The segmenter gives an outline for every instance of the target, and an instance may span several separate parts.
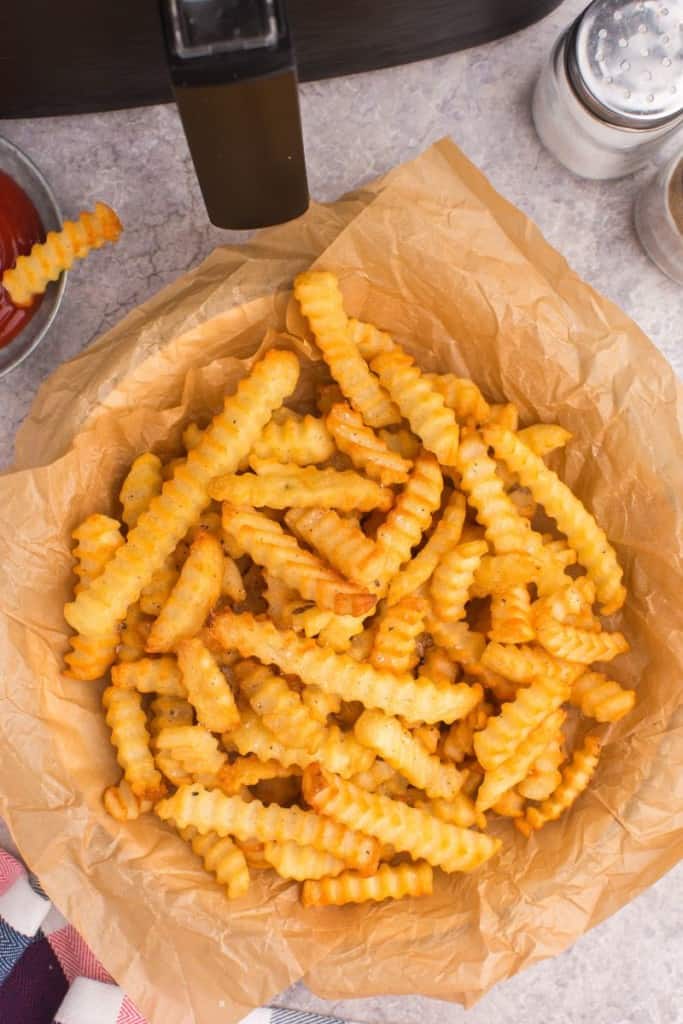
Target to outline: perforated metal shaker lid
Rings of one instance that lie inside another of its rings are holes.
[[[594,0],[573,26],[567,44],[567,69],[573,86],[586,105],[601,119],[619,126],[636,129],[653,128],[674,120],[683,114],[683,0]]]

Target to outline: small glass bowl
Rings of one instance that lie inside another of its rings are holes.
[[[60,229],[62,221],[61,212],[52,190],[36,165],[19,148],[0,136],[0,169],[10,176],[25,192],[37,210],[45,232]],[[0,348],[0,379],[6,375],[23,361],[43,340],[54,320],[63,297],[66,285],[66,274],[62,274],[57,282],[50,283],[38,309],[22,331],[8,344]]]

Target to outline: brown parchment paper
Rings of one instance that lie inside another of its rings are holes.
[[[50,895],[153,1024],[215,1024],[237,1019],[300,976],[327,997],[414,992],[471,1003],[497,981],[560,950],[649,885],[678,860],[683,850],[683,615],[681,391],[668,364],[633,322],[579,279],[525,216],[504,201],[450,141],[443,141],[372,186],[330,207],[314,207],[294,224],[261,233],[249,247],[223,249],[130,316],[45,383],[17,442],[17,471],[0,478],[0,807],[25,858]],[[103,685],[73,683],[59,675],[67,634],[61,610],[72,585],[69,533],[92,510],[116,511],[115,494],[129,461],[147,447],[172,455],[187,420],[216,408],[264,344],[295,345],[305,362],[297,402],[309,402],[324,370],[306,343],[288,292],[294,273],[315,261],[339,273],[349,310],[394,333],[427,368],[468,373],[493,399],[514,399],[528,423],[538,418],[560,422],[575,434],[559,469],[607,529],[625,566],[629,597],[621,622],[633,647],[612,669],[616,678],[638,690],[636,710],[609,730],[597,778],[570,814],[527,842],[504,822],[493,826],[504,838],[503,854],[474,875],[440,877],[432,898],[341,910],[301,911],[294,887],[258,877],[247,899],[229,905],[173,834],[150,818],[119,828],[100,808],[101,789],[119,777],[98,702]]]

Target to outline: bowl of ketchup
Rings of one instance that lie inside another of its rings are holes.
[[[14,264],[19,255],[28,254],[35,243],[44,241],[47,232],[61,228],[61,214],[52,190],[36,165],[20,150],[5,139],[0,138],[0,278],[3,271]],[[0,284],[0,378],[8,373],[32,352],[46,335],[55,317],[65,289],[66,276],[64,273],[58,281],[49,285],[44,295],[37,297],[29,308],[19,308],[14,306],[4,288]]]

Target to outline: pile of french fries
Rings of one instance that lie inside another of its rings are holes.
[[[300,363],[291,351],[272,349],[256,363],[208,426],[189,423],[184,433],[185,455],[165,465],[150,451],[136,458],[120,491],[121,521],[95,513],[74,531],[77,591],[64,612],[73,630],[66,674],[90,681],[112,672],[102,699],[123,778],[104,793],[105,809],[121,823],[153,812],[177,831],[232,899],[245,895],[252,871],[269,870],[301,883],[306,907],[429,894],[434,871],[471,871],[496,854],[502,841],[486,832],[488,815],[507,816],[526,836],[559,817],[586,788],[597,765],[601,740],[591,731],[568,753],[566,715],[613,723],[632,709],[635,696],[597,668],[629,648],[622,633],[606,631],[598,615],[616,613],[625,599],[621,568],[603,530],[543,459],[571,438],[560,426],[535,424],[520,430],[515,406],[490,404],[471,380],[425,372],[386,332],[347,317],[335,275],[314,271],[297,277],[294,292],[332,376],[318,396],[317,414],[298,415],[285,406],[297,384]]]

